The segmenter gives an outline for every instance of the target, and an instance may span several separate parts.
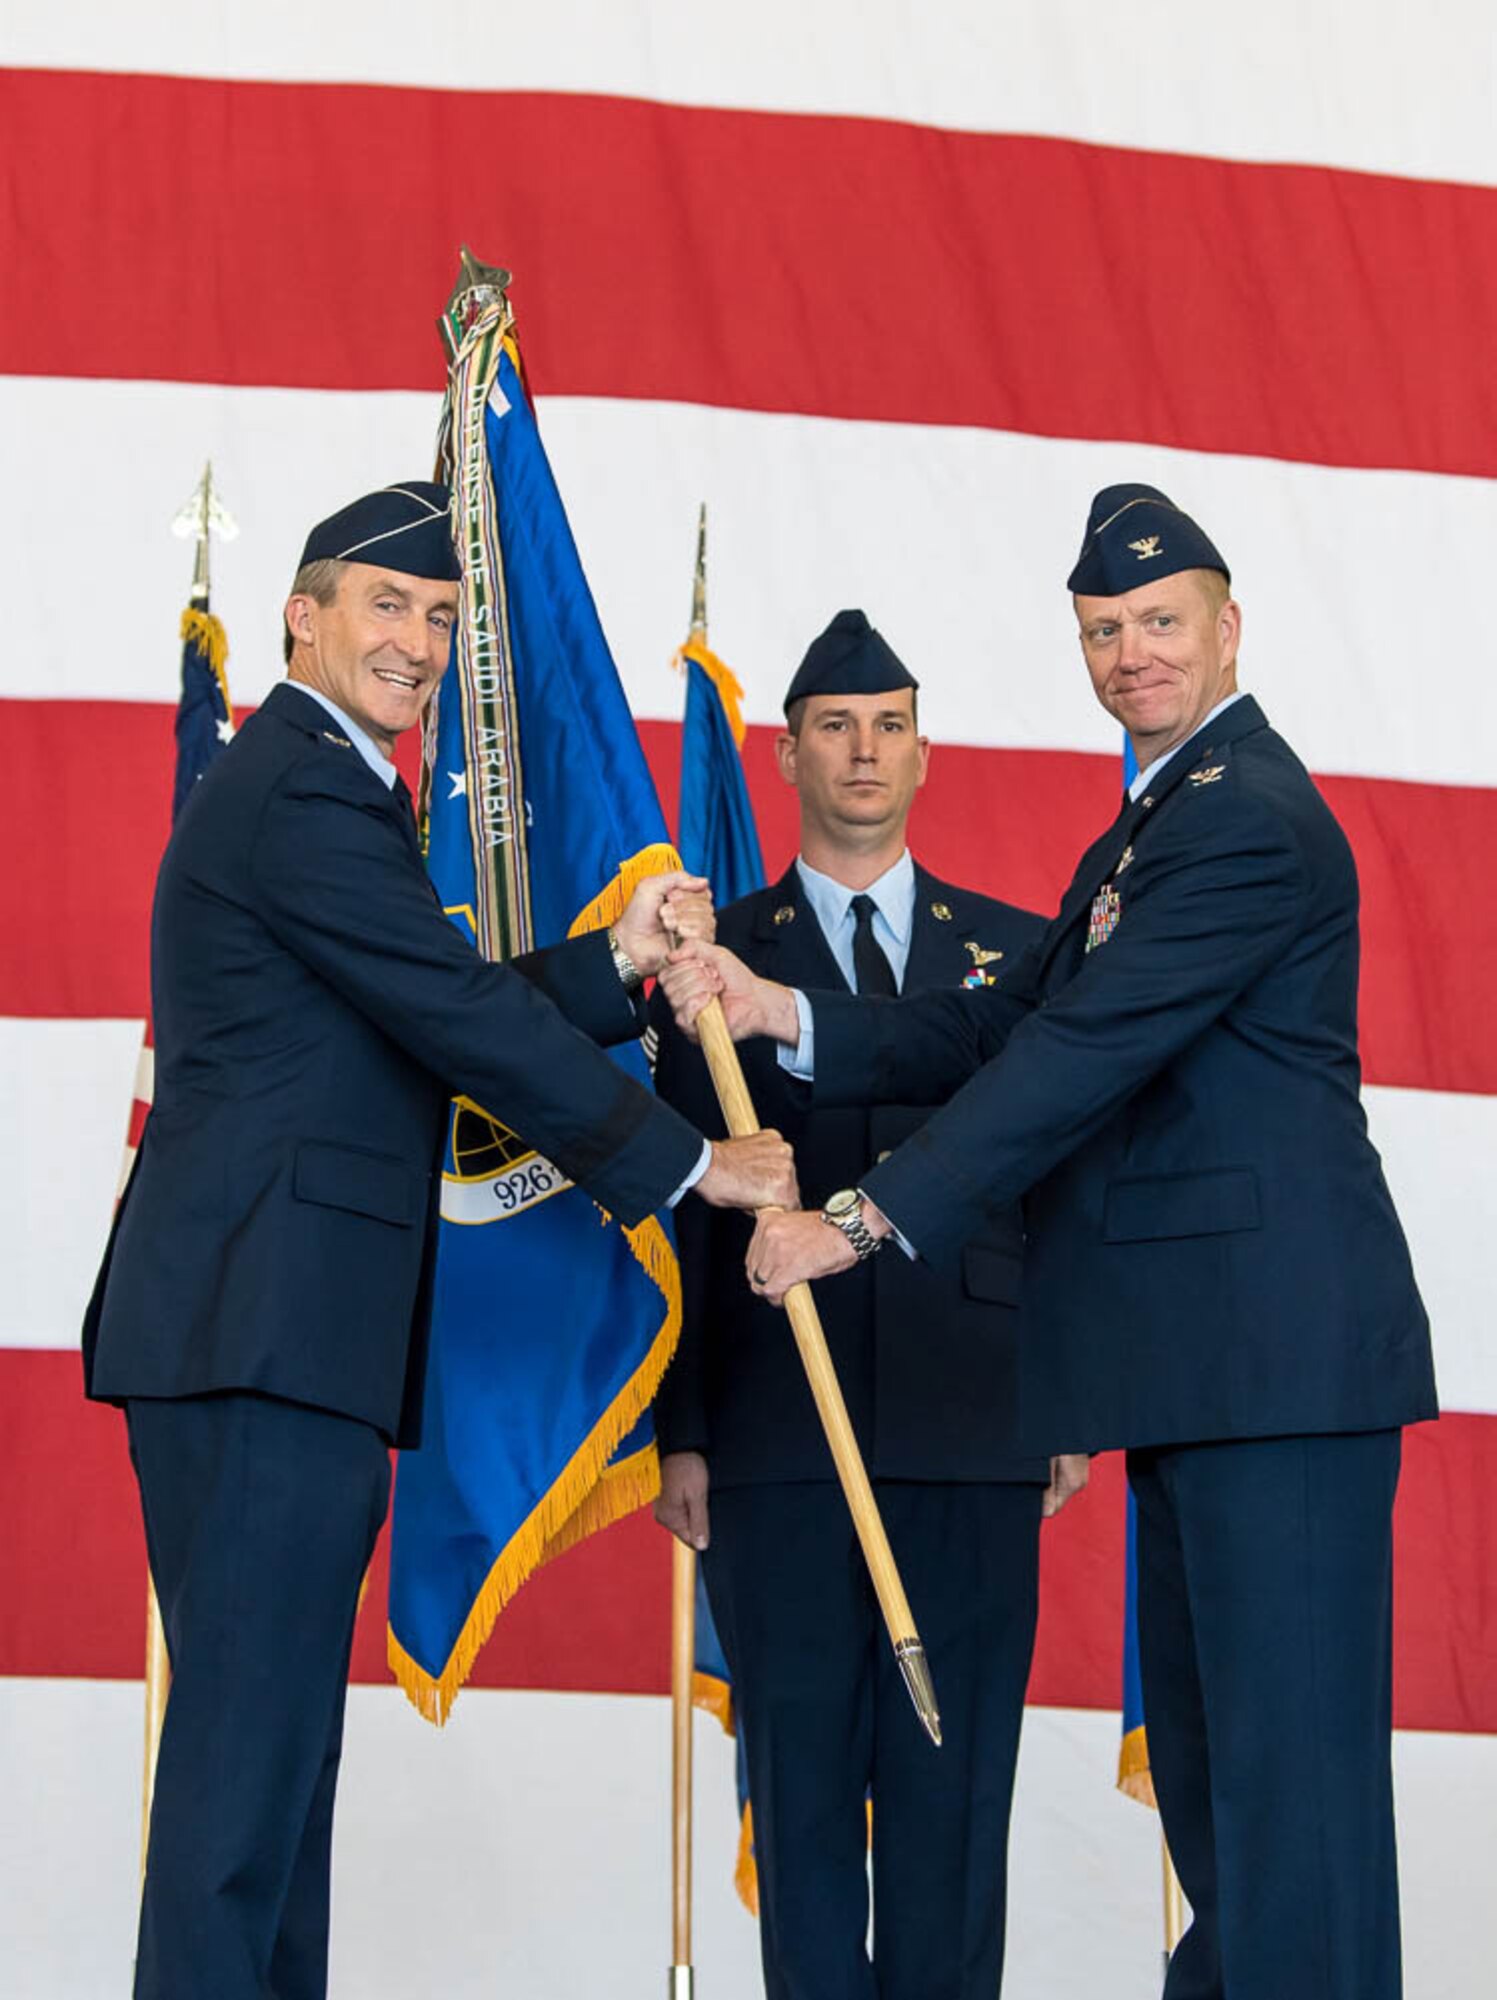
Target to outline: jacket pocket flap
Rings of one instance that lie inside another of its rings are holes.
[[[1261,1223],[1257,1175],[1251,1167],[1140,1177],[1110,1183],[1105,1197],[1103,1241],[1116,1242],[1168,1239],[1258,1229]]]
[[[397,1158],[324,1142],[305,1142],[297,1148],[292,1191],[299,1200],[342,1209],[400,1226],[411,1226],[416,1212],[413,1171]]]
[[[962,1255],[963,1289],[969,1297],[988,1302],[1015,1306],[1019,1303],[1022,1278],[1022,1260],[1020,1256],[980,1244],[967,1244]]]

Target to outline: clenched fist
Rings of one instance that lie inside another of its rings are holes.
[[[751,1211],[769,1206],[796,1208],[799,1196],[792,1148],[775,1131],[768,1130],[745,1137],[712,1141],[712,1161],[693,1190],[712,1206],[740,1208]]]

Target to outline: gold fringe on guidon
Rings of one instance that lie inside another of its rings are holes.
[[[1123,1738],[1120,1747],[1117,1787],[1138,1802],[1157,1809],[1157,1801],[1151,1773],[1145,1726],[1141,1725],[1129,1731]]]
[[[180,627],[180,638],[184,644],[191,643],[205,656],[218,682],[228,718],[232,724],[233,714],[226,671],[228,644],[224,626],[217,615],[190,606],[183,611]]]
[[[736,1737],[736,1716],[731,1685],[720,1677],[697,1670],[693,1673],[691,1699],[693,1708],[713,1717],[728,1736]]]
[[[579,913],[570,926],[568,936],[573,937],[617,923],[639,882],[650,875],[681,870],[682,862],[672,846],[661,843],[644,848],[625,860],[613,878]]]
[[[746,735],[746,724],[742,714],[743,687],[727,665],[707,647],[705,641],[694,638],[687,641],[677,653],[673,663],[679,671],[685,672],[687,661],[700,665],[717,690],[737,746],[741,751]]]
[[[643,1362],[555,1482],[495,1561],[440,1675],[433,1677],[403,1649],[392,1630],[387,1631],[387,1659],[396,1681],[427,1720],[442,1725],[504,1606],[541,1563],[588,1532],[622,1517],[659,1491],[655,1449],[631,1455],[612,1482],[609,1477],[609,1459],[649,1404],[675,1348],[681,1325],[681,1287],[675,1254],[658,1220],[653,1216],[623,1232],[634,1256],[665,1297],[666,1315]],[[589,1528],[573,1527],[580,1509],[588,1509]]]

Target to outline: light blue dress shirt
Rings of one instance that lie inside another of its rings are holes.
[[[909,850],[865,891],[855,891],[810,866],[802,856],[795,863],[802,887],[835,959],[850,989],[857,991],[853,954],[856,920],[851,907],[855,894],[866,893],[875,904],[872,933],[891,965],[897,989],[902,989],[913,929],[916,890],[914,866]]]

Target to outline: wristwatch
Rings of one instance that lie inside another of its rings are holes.
[[[610,925],[607,930],[607,939],[613,963],[626,992],[633,994],[643,985],[644,975],[637,966],[619,941],[614,927]]]
[[[855,1251],[860,1262],[880,1249],[883,1239],[874,1236],[862,1219],[861,1205],[865,1197],[859,1188],[838,1190],[828,1197],[821,1211],[821,1220],[842,1232]]]

